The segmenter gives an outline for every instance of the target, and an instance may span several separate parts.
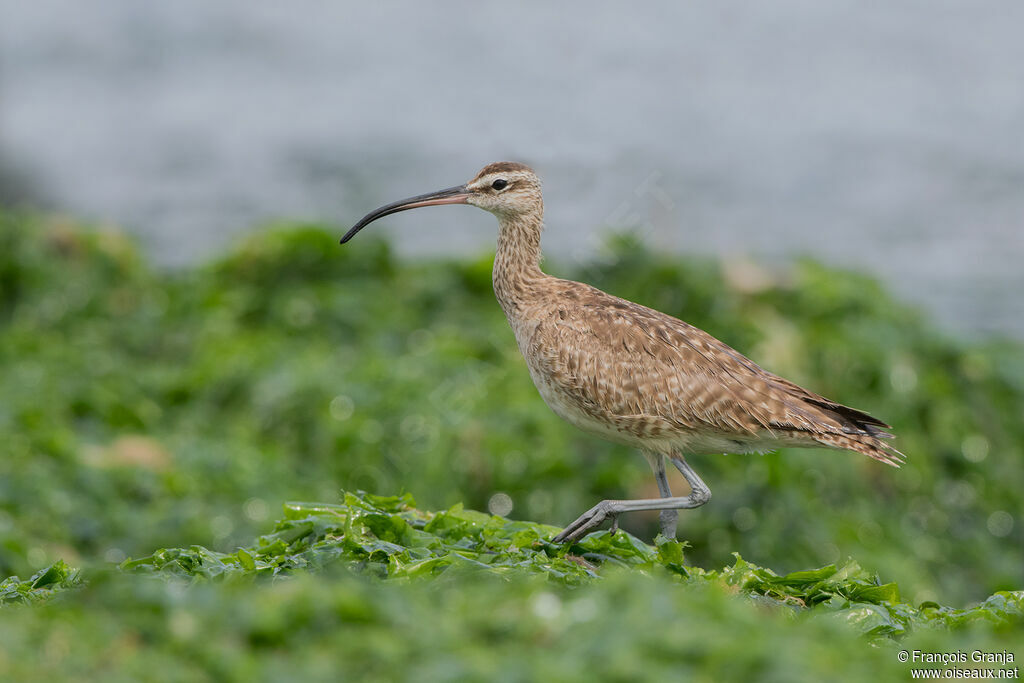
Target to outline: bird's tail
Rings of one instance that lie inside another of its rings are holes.
[[[850,450],[864,454],[885,464],[899,468],[905,461],[905,455],[884,440],[893,436],[880,430],[872,430],[873,433],[855,434],[846,433],[842,434],[832,433],[817,434],[813,437],[818,443],[833,448]]]

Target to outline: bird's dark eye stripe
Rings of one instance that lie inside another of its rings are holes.
[[[508,182],[503,179],[496,179],[492,184],[492,188],[496,190],[501,190],[508,186]]]

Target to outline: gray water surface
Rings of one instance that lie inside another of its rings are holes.
[[[971,335],[996,331],[1024,337],[1024,3],[1013,1],[822,2],[806,0],[625,4],[581,3],[349,3],[182,0],[173,3],[0,0],[0,155],[52,205],[73,214],[116,223],[139,235],[159,262],[179,263],[205,257],[245,230],[275,218],[327,220],[343,228],[380,203],[463,182],[489,161],[509,159],[531,162],[545,178],[548,224],[545,246],[561,260],[589,257],[609,226],[634,225],[661,247],[703,254],[746,254],[773,262],[804,254],[878,273],[900,296],[931,308],[948,328]],[[494,219],[463,206],[397,215],[373,229],[391,234],[408,254],[478,252],[494,244]]]

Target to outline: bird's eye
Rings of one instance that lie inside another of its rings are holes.
[[[507,187],[508,183],[505,179],[497,179],[492,183],[491,187],[495,190],[499,191]]]

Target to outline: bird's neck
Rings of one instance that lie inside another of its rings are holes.
[[[543,224],[543,212],[499,217],[499,232],[497,249],[493,270],[493,283],[496,296],[506,313],[510,316],[524,305],[540,281],[547,277],[541,270],[539,265],[541,256],[540,243],[540,236]]]

